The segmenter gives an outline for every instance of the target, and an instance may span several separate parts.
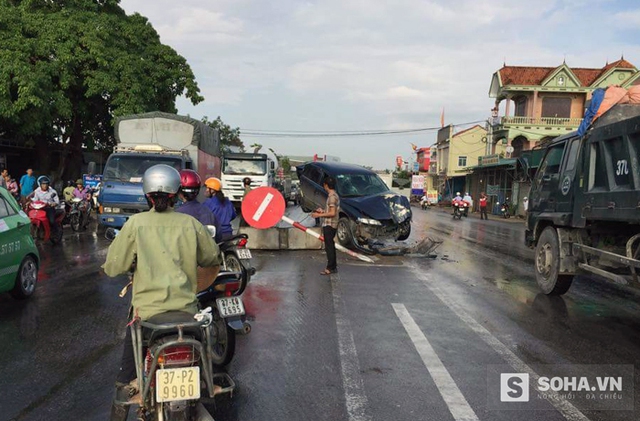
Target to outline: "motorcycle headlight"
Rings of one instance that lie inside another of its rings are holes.
[[[359,218],[358,217],[357,222],[370,225],[378,225],[378,226],[382,225],[381,222],[378,221],[374,219],[366,218]]]

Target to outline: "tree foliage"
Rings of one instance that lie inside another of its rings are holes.
[[[221,144],[222,150],[229,150],[229,146],[238,147],[243,153],[245,149],[242,141],[240,138],[240,130],[238,127],[234,128],[223,122],[219,115],[215,120],[209,120],[206,116],[202,118],[203,122],[213,128],[219,130]]]
[[[5,130],[5,135],[38,147],[41,152],[53,144],[62,144],[63,152],[59,175],[77,172],[81,163],[83,145],[89,149],[108,150],[114,146],[113,123],[116,116],[153,111],[176,112],[175,98],[183,94],[195,105],[203,100],[193,74],[185,59],[170,47],[161,43],[158,34],[145,17],[138,14],[127,15],[119,5],[119,0],[0,0],[0,124]]]

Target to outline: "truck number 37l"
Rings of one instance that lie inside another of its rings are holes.
[[[616,175],[626,175],[629,173],[627,160],[618,160],[617,163]]]

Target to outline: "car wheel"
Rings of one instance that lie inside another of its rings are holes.
[[[354,243],[352,229],[353,224],[351,220],[345,217],[340,217],[337,228],[336,236],[338,240],[339,244],[345,247],[351,247]]]
[[[34,293],[36,286],[38,273],[38,269],[36,261],[34,257],[29,255],[24,258],[19,268],[16,278],[16,282],[12,294],[15,298],[22,299],[26,299]]]
[[[403,241],[407,239],[410,235],[411,231],[411,226],[410,222],[405,222],[400,228],[400,233],[398,237],[397,236],[397,241]]]
[[[556,229],[553,227],[546,227],[541,234],[536,246],[535,253],[535,269],[537,282],[543,293],[550,295],[561,295],[567,292],[571,285],[574,275],[565,275],[559,274],[560,260],[559,245],[559,241]]]

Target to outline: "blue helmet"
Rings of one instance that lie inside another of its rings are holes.
[[[43,176],[45,175],[38,177],[37,181],[38,185],[43,184],[50,184],[50,180],[48,176]]]

